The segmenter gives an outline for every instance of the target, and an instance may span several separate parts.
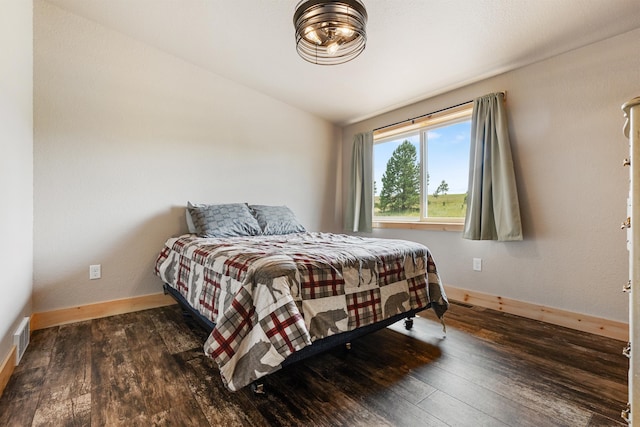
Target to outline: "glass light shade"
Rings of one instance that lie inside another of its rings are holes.
[[[364,6],[360,0],[336,0],[332,1],[304,0],[297,4],[293,20],[296,34],[296,48],[299,55],[308,62],[320,65],[336,65],[352,60],[364,50],[366,43],[366,24],[368,16]]]

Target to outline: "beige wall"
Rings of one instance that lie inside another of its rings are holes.
[[[35,225],[33,305],[36,312],[114,299],[161,292],[161,281],[152,274],[155,257],[167,237],[185,232],[184,209],[187,200],[212,203],[243,202],[289,205],[308,229],[330,231],[338,228],[335,210],[339,171],[340,135],[336,127],[327,122],[209,72],[42,1],[36,0],[34,14],[34,103]],[[102,264],[102,280],[88,280],[89,264]]]
[[[353,134],[457,104],[494,91],[506,90],[512,144],[525,237],[523,242],[498,243],[462,240],[460,233],[419,231],[374,230],[373,236],[404,238],[425,243],[434,253],[444,282],[456,287],[620,321],[626,321],[628,297],[620,291],[628,276],[628,268],[625,233],[619,229],[625,216],[629,174],[621,165],[628,152],[627,141],[622,134],[623,118],[620,105],[640,93],[640,29],[626,34],[529,66],[466,87],[347,127],[343,131],[344,176],[348,177]],[[472,257],[483,258],[483,272],[473,272]]]
[[[33,273],[33,128],[32,40],[32,6],[30,1],[16,0],[1,0],[0,5],[0,98],[0,199],[0,234],[2,241],[0,248],[0,291],[3,295],[0,299],[0,363],[13,345],[13,332],[23,317],[30,314]]]
[[[455,232],[375,230],[373,236],[406,238],[426,243],[435,254],[444,282],[453,286],[625,322],[628,298],[619,291],[628,276],[624,234],[618,227],[625,215],[627,173],[620,165],[627,152],[619,105],[640,93],[640,29],[344,128],[341,135],[328,123],[42,1],[36,0],[34,15],[34,167],[34,312],[157,292],[161,283],[151,272],[156,253],[165,238],[185,231],[183,207],[186,200],[217,202],[248,202],[290,205],[310,230],[337,231],[342,203],[342,177],[347,175],[353,134],[459,103],[492,91],[507,90],[513,150],[525,233],[524,242],[502,243],[465,241]],[[103,279],[88,281],[88,265],[102,263]],[[483,258],[483,272],[472,272],[471,258]],[[343,137],[342,151],[334,141]]]

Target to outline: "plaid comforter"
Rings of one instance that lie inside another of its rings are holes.
[[[301,233],[288,235],[221,238],[199,238],[192,234],[168,239],[156,262],[155,272],[164,282],[178,290],[193,307],[216,324],[204,347],[205,352],[217,362],[224,382],[230,390],[237,390],[257,379],[279,369],[282,362],[287,356],[319,339],[370,324],[410,310],[432,307],[440,318],[449,306],[432,257],[426,246],[409,241],[378,239],[323,233]]]

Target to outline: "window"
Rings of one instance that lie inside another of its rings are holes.
[[[374,227],[393,227],[461,230],[466,210],[469,158],[470,135],[472,104],[470,103],[405,124],[397,125],[374,132],[373,166],[374,176],[374,210],[373,217]]]

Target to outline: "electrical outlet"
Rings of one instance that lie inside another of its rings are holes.
[[[482,271],[482,259],[480,258],[473,258],[473,270],[476,271]]]
[[[90,265],[89,268],[89,278],[92,280],[101,278],[101,265],[97,264],[99,265]]]

